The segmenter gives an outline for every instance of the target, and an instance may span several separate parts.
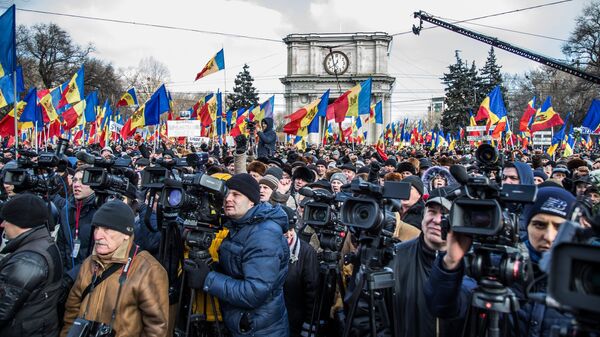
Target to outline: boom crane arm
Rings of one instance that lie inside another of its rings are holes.
[[[425,12],[424,11],[414,12],[414,17],[420,19],[420,27],[413,26],[413,33],[419,35],[422,28],[422,22],[425,21],[460,34],[501,49],[537,62],[558,70],[562,71],[581,78],[596,84],[600,84],[600,77],[584,72],[574,67],[557,61],[553,59],[524,49],[492,37],[463,28],[436,18]]]

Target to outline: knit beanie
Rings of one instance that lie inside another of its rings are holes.
[[[258,182],[249,174],[245,173],[241,173],[232,176],[228,181],[227,179],[226,185],[229,189],[238,191],[246,196],[251,201],[256,205],[260,203],[260,190]]]
[[[262,184],[266,185],[267,186],[273,190],[276,190],[278,186],[279,182],[279,181],[275,176],[266,174],[268,175],[263,176],[259,181],[259,185]]]
[[[283,177],[283,170],[279,167],[271,167],[266,170],[264,176],[269,175],[274,176],[277,180],[281,180]]]
[[[38,196],[28,193],[19,194],[5,203],[0,212],[0,218],[21,228],[34,228],[45,224],[49,220],[48,207],[46,203]]]
[[[557,187],[542,187],[538,189],[536,201],[529,208],[526,215],[526,224],[528,225],[533,216],[541,213],[558,216],[567,219],[572,211],[576,201],[576,199],[573,195],[563,188]]]
[[[533,171],[533,173],[534,177],[538,177],[546,181],[548,178],[547,174],[542,170],[537,170],[537,169]]]
[[[403,182],[410,183],[412,187],[415,187],[420,194],[423,195],[424,191],[424,187],[423,183],[419,177],[414,175],[413,176],[409,176],[405,178],[400,182]]]
[[[343,183],[341,184],[346,184],[347,182],[347,178],[343,173],[339,172],[334,174],[333,174],[330,179],[330,182],[334,182],[332,181],[337,180],[341,182]]]
[[[112,200],[102,205],[95,213],[92,219],[92,226],[97,226],[115,230],[127,235],[132,235],[134,231],[135,216],[131,208],[125,202],[118,200]]]

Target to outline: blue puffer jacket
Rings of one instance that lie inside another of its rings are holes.
[[[434,263],[430,277],[425,286],[424,290],[427,303],[433,314],[440,318],[447,319],[465,319],[470,305],[472,292],[476,285],[474,280],[464,275],[464,261],[457,270],[449,271],[445,270],[442,265],[443,254],[439,254]],[[516,285],[511,288],[517,296],[521,305],[517,313],[519,326],[520,336],[543,337],[551,335],[552,326],[568,326],[572,319],[569,315],[564,315],[557,310],[540,303],[525,299],[522,285]],[[531,292],[545,292],[546,282],[537,282]],[[533,264],[535,279],[542,274],[537,267],[537,264]],[[455,335],[461,335],[461,331],[455,331]]]
[[[262,203],[249,210],[243,218],[226,224],[230,231],[228,236],[219,247],[219,269],[208,274],[204,284],[204,290],[220,299],[225,324],[233,336],[289,336],[288,318],[283,295],[283,287],[288,269],[289,249],[283,235],[283,228],[287,228],[287,215],[278,204],[274,207],[266,203]],[[240,321],[245,314],[252,328],[244,333],[240,329]]]

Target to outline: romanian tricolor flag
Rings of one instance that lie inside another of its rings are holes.
[[[527,106],[520,121],[519,127],[519,131],[520,131],[524,132],[529,131],[529,127],[533,118],[536,114],[535,103],[536,98],[534,97],[529,101]]]
[[[344,93],[331,104],[328,106],[326,115],[328,120],[335,119],[335,123],[342,123],[347,116],[357,117],[359,115],[370,113],[370,108],[372,80],[370,78],[357,85]]]
[[[283,128],[284,133],[295,135],[306,136],[308,133],[308,127],[316,116],[322,116],[327,109],[327,105],[329,94],[329,89],[323,95],[306,106],[305,106],[285,118],[290,118],[290,122],[286,124]]]
[[[132,87],[124,93],[120,99],[116,104],[116,107],[127,106],[137,106],[138,104],[137,96],[136,95],[135,88]]]
[[[217,72],[225,68],[224,59],[224,52],[222,48],[213,58],[209,60],[207,64],[204,67],[201,72],[199,72],[196,76],[195,81],[210,74]]]
[[[535,115],[534,121],[531,126],[531,132],[538,131],[550,128],[557,125],[563,125],[564,123],[559,114],[555,112],[552,106],[551,98],[549,95]]]
[[[489,130],[492,125],[497,125],[492,134],[492,138],[498,138],[505,129],[507,121],[507,112],[502,97],[500,87],[498,84],[483,101],[480,106],[475,121],[482,120],[481,116],[486,116],[487,120],[487,130]]]
[[[15,5],[11,5],[0,17],[0,77],[13,73],[16,69],[17,58],[16,55],[16,24],[15,15],[16,9]]]
[[[68,83],[66,87],[62,92],[60,101],[58,103],[57,108],[62,108],[68,104],[72,104],[84,100],[84,66],[82,65],[81,67]]]

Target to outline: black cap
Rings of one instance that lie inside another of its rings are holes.
[[[226,181],[226,186],[230,189],[238,191],[246,196],[251,201],[256,205],[260,203],[260,188],[258,183],[250,174],[244,173],[233,175],[230,179]]]
[[[0,213],[0,217],[4,220],[13,224],[21,228],[34,228],[45,224],[49,220],[48,205],[39,197],[33,194],[27,193],[20,194],[9,200],[4,204]]]
[[[92,226],[96,226],[103,227],[115,230],[127,235],[132,235],[134,231],[135,216],[130,206],[119,200],[112,200],[102,205],[95,213],[92,219]]]
[[[423,183],[419,177],[414,175],[413,176],[409,176],[403,179],[402,182],[406,182],[411,184],[412,187],[415,187],[420,194],[423,195],[424,191],[424,187]]]

